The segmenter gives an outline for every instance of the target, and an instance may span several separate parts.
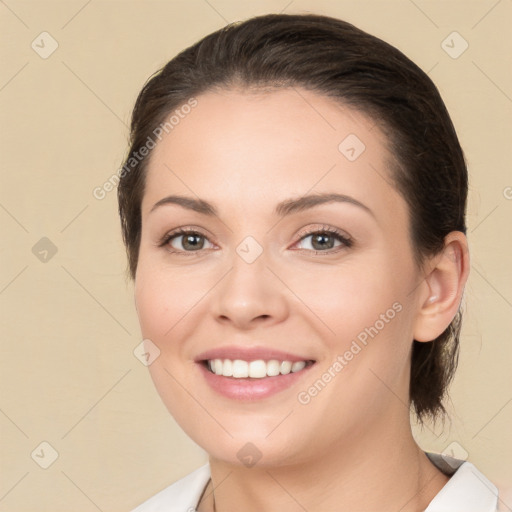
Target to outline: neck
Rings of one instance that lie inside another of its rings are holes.
[[[382,512],[392,511],[413,512],[424,510],[448,480],[430,461],[414,441],[407,417],[406,428],[398,429],[396,424],[376,435],[357,433],[357,442],[341,440],[336,444],[331,444],[324,452],[294,465],[246,468],[210,458],[212,481],[197,512],[224,512],[230,510],[243,510],[247,512],[283,510],[294,512],[325,510],[336,510],[340,512],[378,510]],[[388,436],[392,431],[395,437]]]

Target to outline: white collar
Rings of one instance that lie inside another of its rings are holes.
[[[498,490],[491,482],[470,463],[437,454],[427,453],[431,461],[442,471],[452,477],[434,498],[424,512],[497,512]],[[158,493],[131,511],[134,512],[184,512],[196,509],[199,500],[210,478],[210,467],[208,463]]]
[[[472,463],[439,454],[426,453],[430,460],[442,471],[452,477],[434,498],[424,512],[497,512],[498,490]]]
[[[130,512],[184,512],[195,511],[199,500],[210,478],[210,468],[208,463],[191,473],[156,494]]]

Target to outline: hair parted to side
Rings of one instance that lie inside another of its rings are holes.
[[[118,184],[118,200],[123,238],[127,251],[129,276],[135,280],[141,232],[141,206],[145,182],[145,173],[150,155],[140,158],[137,152],[176,109],[205,92],[217,88],[255,89],[285,87],[300,87],[331,97],[368,115],[383,130],[394,158],[390,163],[390,174],[410,209],[410,235],[418,265],[444,248],[444,237],[452,231],[466,232],[465,218],[468,181],[465,159],[450,117],[435,85],[423,71],[396,48],[342,20],[320,15],[299,15],[269,14],[229,25],[205,37],[173,58],[145,84],[136,101],[131,120],[131,146]],[[411,369],[410,402],[417,417],[422,422],[428,417],[435,419],[446,412],[442,402],[457,365],[461,316],[460,310],[449,327],[433,342],[413,342]]]

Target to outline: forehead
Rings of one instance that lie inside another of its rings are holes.
[[[152,151],[147,171],[145,193],[142,206],[143,215],[147,214],[154,203],[168,193],[177,193],[205,198],[214,204],[244,207],[260,205],[268,209],[285,197],[304,195],[309,192],[339,192],[374,204],[377,208],[394,210],[405,205],[389,179],[389,163],[392,157],[386,146],[386,138],[369,117],[330,98],[300,88],[287,88],[272,91],[252,92],[233,90],[212,91],[196,97],[197,105],[179,119]]]

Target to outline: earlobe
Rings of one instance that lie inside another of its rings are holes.
[[[431,259],[428,274],[424,279],[423,296],[420,300],[420,307],[417,315],[414,332],[414,339],[421,342],[426,342],[434,340],[448,327],[458,311],[469,272],[469,256],[466,236],[461,232],[452,232],[445,237],[445,244],[443,250]],[[427,297],[423,298],[426,292]]]

